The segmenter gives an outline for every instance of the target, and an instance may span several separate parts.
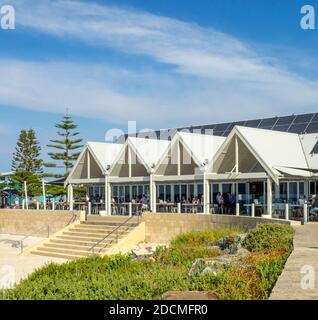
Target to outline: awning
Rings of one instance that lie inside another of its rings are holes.
[[[275,166],[274,169],[275,169],[281,173],[285,175],[294,176],[307,177],[311,177],[312,175],[312,173],[310,171],[306,170],[292,168],[286,167]]]

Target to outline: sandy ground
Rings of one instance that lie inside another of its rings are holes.
[[[62,263],[68,261],[64,259],[55,258],[33,255],[23,256],[19,255],[21,251],[21,247],[17,242],[25,237],[24,236],[18,235],[4,234],[0,234],[0,288],[8,288],[14,286],[14,284],[19,283],[21,279],[25,278],[32,272],[50,262]],[[44,238],[36,237],[28,237],[24,242],[24,250],[28,249],[29,247],[41,242]]]

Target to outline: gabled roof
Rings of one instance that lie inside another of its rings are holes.
[[[108,167],[113,165],[114,161],[122,148],[123,148],[123,144],[116,143],[98,142],[87,142],[81,152],[70,173],[66,180],[65,179],[64,185],[66,185],[73,174],[86,151],[89,150],[91,154],[100,168],[103,173],[107,171]]]
[[[281,173],[295,175],[304,175],[304,172],[309,169],[299,134],[297,134],[263,129],[235,126],[216,156],[217,159],[233,138],[235,134],[239,137],[264,168],[271,175],[273,179],[277,181],[277,176],[281,176]]]
[[[225,137],[216,136],[205,134],[194,133],[184,132],[178,132],[177,135],[182,143],[183,143],[193,157],[196,161],[199,166],[201,166],[204,164],[210,163],[216,153],[222,144],[226,139]]]
[[[316,170],[318,170],[318,136],[317,132],[312,134],[308,134],[300,135],[300,140],[305,154],[309,169]]]
[[[100,166],[103,172],[107,171],[108,167],[108,166],[112,166],[116,158],[122,149],[123,148],[123,144],[116,143],[94,142],[87,142],[87,145],[89,149],[95,157],[95,159]]]
[[[128,143],[133,149],[145,166],[147,170],[150,170],[156,166],[159,161],[162,157],[164,153],[168,148],[170,144],[170,141],[157,139],[138,138],[134,137],[129,137],[127,140]]]
[[[185,132],[180,131],[176,133],[168,147],[158,162],[155,171],[156,171],[161,163],[162,163],[169,153],[170,149],[178,142],[180,141],[193,159],[197,166],[201,167],[212,161],[215,154],[220,147],[226,139],[225,137],[222,137],[204,134]]]

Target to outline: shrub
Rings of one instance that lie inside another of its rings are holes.
[[[178,236],[172,241],[169,248],[158,248],[152,257],[156,259],[134,260],[130,255],[98,256],[80,259],[62,264],[51,263],[33,273],[14,288],[9,290],[0,290],[0,299],[94,299],[98,300],[107,299],[119,300],[124,299],[160,299],[164,292],[174,290],[212,290],[218,293],[221,299],[266,299],[277,279],[292,248],[292,228],[280,225],[259,225],[256,229],[250,232],[244,242],[244,246],[252,252],[243,261],[244,267],[227,267],[223,273],[216,276],[210,273],[204,275],[188,276],[189,268],[195,259],[212,257],[221,254],[220,250],[209,248],[212,242],[224,236],[236,236],[240,231],[231,229],[213,231],[209,230],[189,232]]]
[[[283,249],[287,252],[291,252],[293,245],[293,231],[292,227],[288,225],[274,224],[259,224],[255,229],[250,232],[247,237],[243,242],[243,246],[250,251],[254,252],[264,250]]]

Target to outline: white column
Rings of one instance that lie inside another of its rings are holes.
[[[178,140],[177,144],[178,142],[177,151],[177,159],[178,163],[177,168],[177,175],[180,176],[181,174],[181,158],[180,154],[181,155],[180,147],[180,143]]]
[[[108,199],[107,202],[107,214],[110,215],[112,214],[111,210],[112,210],[111,206],[112,202],[112,196],[111,185],[108,181],[107,188],[107,195]]]
[[[254,217],[255,217],[255,203],[252,203],[251,206],[251,216]]]
[[[73,185],[71,184],[69,184],[69,203],[70,211],[73,211],[74,210],[74,206],[73,191]]]
[[[307,203],[304,203],[303,208],[303,210],[304,222],[308,222],[308,207]]]
[[[90,154],[87,150],[87,178],[90,179],[90,168],[91,170],[90,161]]]
[[[272,182],[270,178],[268,176],[267,181],[267,213],[272,219]]]
[[[26,210],[28,210],[28,197],[27,188],[27,184],[25,180],[24,182],[24,186],[25,198]]]
[[[108,176],[109,175],[105,174],[105,184],[104,189],[105,195],[104,193],[105,202],[104,200],[105,206],[105,210],[107,215],[109,214],[108,209]]]
[[[155,183],[153,173],[150,173],[150,205],[150,209],[152,212],[156,212],[156,181]]]
[[[128,144],[128,172],[129,170],[128,176],[131,177],[131,165],[132,163],[131,150],[130,146]]]
[[[45,187],[45,183],[43,179],[42,180],[42,187],[43,203],[43,209],[46,210],[46,196]]]
[[[203,195],[204,193],[203,201],[204,199],[203,208],[203,213],[205,214],[209,214],[210,212],[209,207],[210,209],[210,200],[209,193],[210,195],[209,181],[206,177],[206,173],[204,171],[203,186]]]
[[[235,212],[236,216],[239,216],[240,214],[240,206],[239,202],[236,202],[236,211]]]
[[[280,197],[279,182],[277,185],[275,182],[275,198],[277,199],[281,198]]]
[[[156,207],[156,202],[157,196],[156,183],[157,182],[153,181],[153,212],[156,212],[157,208]]]
[[[239,171],[239,155],[238,140],[237,135],[235,135],[235,173],[238,173]]]

